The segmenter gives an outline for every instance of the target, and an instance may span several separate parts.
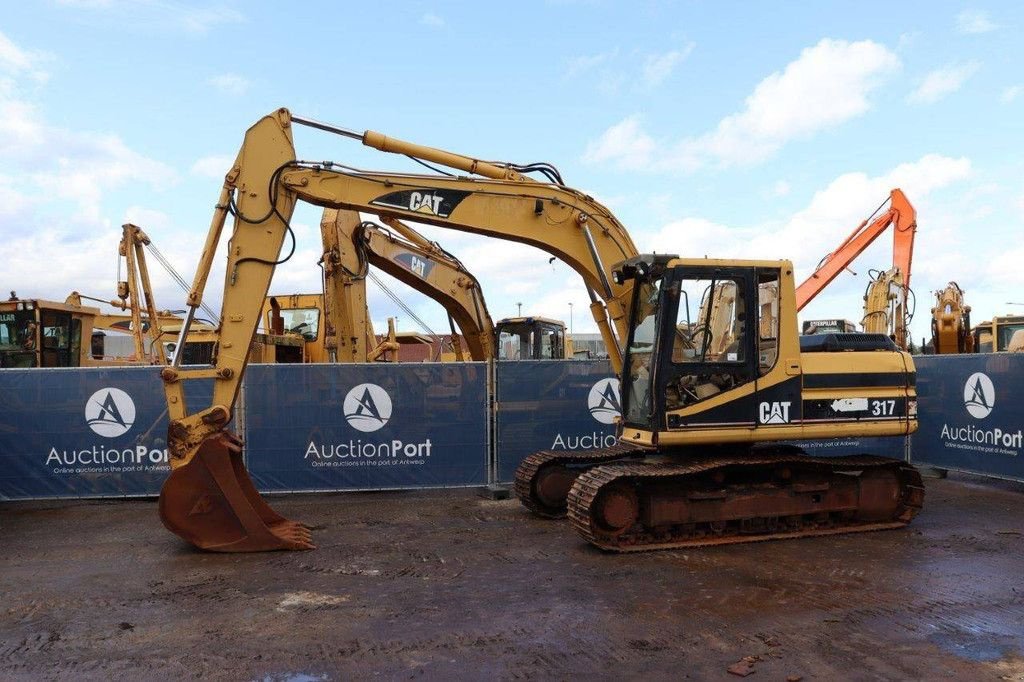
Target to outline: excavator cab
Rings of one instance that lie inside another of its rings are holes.
[[[531,360],[564,359],[566,355],[566,343],[565,326],[561,321],[540,317],[519,317],[500,320],[495,326],[498,349],[498,360]]]
[[[48,301],[16,299],[0,302],[0,367],[77,367],[87,363],[88,346],[83,352],[83,328],[91,335],[92,320],[98,310],[82,308]]]
[[[625,356],[626,377],[622,397],[626,429],[633,427],[649,431],[661,430],[666,424],[665,415],[703,402],[756,380],[776,365],[779,327],[773,314],[760,321],[758,312],[778,310],[778,302],[769,298],[779,295],[779,269],[742,265],[679,265],[668,268],[669,255],[628,260],[617,273],[618,277],[636,279],[640,285],[634,288],[633,318]],[[752,404],[747,415],[739,405],[720,416],[724,420],[746,423],[755,421]]]

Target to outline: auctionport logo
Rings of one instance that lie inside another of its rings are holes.
[[[85,419],[92,431],[101,436],[108,438],[114,438],[125,434],[130,430],[134,423],[136,415],[136,409],[133,401],[127,393],[117,388],[108,387],[98,390],[87,400],[85,408]]]
[[[588,397],[588,406],[590,413],[596,421],[605,424],[613,424],[621,412],[619,382],[618,378],[606,378],[595,383],[590,390]]]
[[[965,407],[970,414],[977,419],[983,419],[991,413],[995,402],[995,392],[993,382],[986,374],[978,372],[971,375],[966,381],[963,394]]]
[[[343,405],[343,413],[348,423],[354,428],[362,432],[374,432],[384,427],[388,422],[392,414],[392,402],[387,392],[380,386],[370,383],[365,383],[353,387],[346,395]]]

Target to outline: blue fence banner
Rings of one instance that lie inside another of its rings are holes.
[[[119,367],[115,368],[3,369],[0,375],[0,500],[55,498],[146,496],[157,494],[169,471],[166,448],[167,417],[166,404],[158,367]],[[203,408],[210,403],[211,382],[191,382],[187,396]]]
[[[510,482],[521,459],[538,450],[582,450],[609,446],[615,442],[614,418],[619,414],[619,386],[607,361],[523,361],[495,363],[493,431],[489,431],[487,365],[482,363],[333,365],[251,365],[244,380],[245,457],[256,486],[266,492],[358,490],[473,486]],[[0,500],[155,496],[169,472],[166,449],[166,405],[158,367],[121,367],[115,368],[4,369],[0,377]],[[919,429],[910,439],[857,437],[795,442],[811,454],[825,457],[870,453],[903,460],[908,450],[912,463],[1024,481],[1024,402],[1017,397],[1024,382],[1024,354],[999,353],[955,356],[916,356]],[[212,380],[185,383],[190,412],[210,405]]]
[[[413,363],[408,364],[280,365],[253,365],[248,368],[245,382],[247,466],[258,489],[267,492],[421,488],[484,485],[487,481],[487,365],[483,363]]]
[[[543,360],[539,361],[509,361],[496,363],[496,480],[503,483],[512,481],[516,468],[522,459],[538,450],[583,450],[610,446],[616,442],[614,420],[620,414],[619,381],[614,375],[608,361],[574,361]]]
[[[795,441],[791,444],[798,446],[810,455],[820,457],[835,457],[857,455],[873,455],[902,460],[907,459],[907,440],[905,436],[878,437],[857,437]]]
[[[911,438],[911,455],[913,463],[1024,481],[1024,402],[1020,397],[1024,381],[1024,353],[981,354],[915,357],[919,403],[919,429]]]

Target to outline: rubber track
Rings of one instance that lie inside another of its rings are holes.
[[[889,529],[907,525],[920,510],[923,504],[924,488],[919,472],[913,467],[902,461],[868,455],[837,458],[824,458],[793,454],[780,455],[751,455],[710,458],[684,464],[658,462],[650,463],[624,463],[591,468],[576,478],[568,497],[568,515],[573,528],[590,543],[604,550],[625,552],[694,547]],[[831,471],[852,471],[878,467],[893,467],[898,469],[902,493],[902,506],[897,518],[889,522],[855,522],[825,527],[803,527],[760,534],[734,534],[696,533],[689,537],[672,537],[656,536],[632,530],[612,538],[595,531],[591,521],[592,505],[602,488],[624,478],[631,477],[652,479],[674,476],[690,476],[729,466],[776,466],[781,465],[824,467]]]
[[[637,456],[651,451],[635,445],[620,443],[607,448],[576,451],[556,450],[546,450],[535,452],[524,459],[517,468],[514,481],[514,490],[521,503],[534,514],[546,518],[565,518],[566,510],[554,511],[546,507],[538,500],[533,497],[533,484],[537,474],[543,466],[554,463],[577,467],[607,463],[620,458]]]

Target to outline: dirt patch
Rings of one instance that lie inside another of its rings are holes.
[[[194,551],[162,528],[153,502],[0,503],[0,677],[7,679],[213,678],[271,680],[451,678],[562,679],[581,674],[596,678],[735,679],[728,669],[745,660],[755,679],[815,679],[1024,678],[1024,535],[1024,488],[962,476],[928,481],[926,507],[910,528],[898,531],[625,556],[605,554],[582,543],[564,523],[535,520],[514,501],[483,500],[470,491],[294,496],[271,500],[286,516],[315,525],[315,552],[250,555],[205,554]]]

